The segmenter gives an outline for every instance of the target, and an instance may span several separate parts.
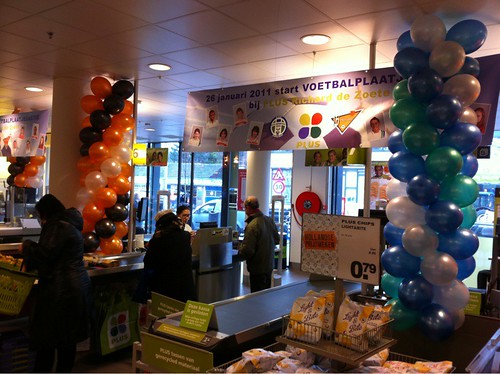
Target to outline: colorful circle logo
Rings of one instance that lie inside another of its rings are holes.
[[[302,127],[299,131],[298,135],[300,139],[304,139],[310,137],[315,138],[319,138],[321,135],[321,129],[319,126],[323,119],[321,113],[316,113],[312,115],[312,118],[309,114],[305,113],[300,116],[299,121]]]

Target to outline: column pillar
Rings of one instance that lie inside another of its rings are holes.
[[[51,129],[50,156],[49,192],[54,195],[67,207],[76,207],[76,193],[80,187],[79,180],[79,173],[76,166],[78,161],[81,157],[79,151],[81,144],[79,137],[79,133],[81,129],[81,122],[86,115],[80,107],[81,98],[85,95],[84,83],[79,79],[64,77],[55,77],[53,84],[53,95]]]
[[[270,181],[271,153],[270,151],[253,151],[248,152],[247,161],[246,192],[248,196],[256,196],[259,201],[260,208],[265,215],[268,215],[270,199],[269,196]]]

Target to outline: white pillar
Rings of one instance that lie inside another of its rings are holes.
[[[56,77],[53,82],[53,93],[50,152],[49,192],[54,195],[67,207],[76,207],[76,193],[80,187],[79,180],[79,173],[76,166],[78,161],[81,157],[79,151],[81,144],[79,137],[79,133],[81,129],[81,123],[86,115],[80,106],[81,98],[86,94],[90,94],[90,87],[87,93],[85,87],[85,83],[78,79],[63,77]],[[90,83],[87,83],[88,88]]]
[[[253,151],[248,152],[247,161],[246,192],[248,196],[256,196],[259,201],[261,211],[266,215],[268,215],[270,199],[269,196],[270,183],[271,155],[271,151]]]

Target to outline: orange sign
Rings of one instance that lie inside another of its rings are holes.
[[[326,250],[335,251],[337,246],[337,237],[335,232],[331,231],[304,231],[303,236],[304,250]]]

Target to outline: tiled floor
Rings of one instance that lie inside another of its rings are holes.
[[[88,373],[132,373],[132,347],[104,356],[82,352],[78,353],[73,372]],[[298,270],[285,269],[281,275],[281,283],[282,285],[305,280],[307,279],[309,275]],[[242,284],[240,290],[240,294],[242,295],[250,293],[249,287]]]

